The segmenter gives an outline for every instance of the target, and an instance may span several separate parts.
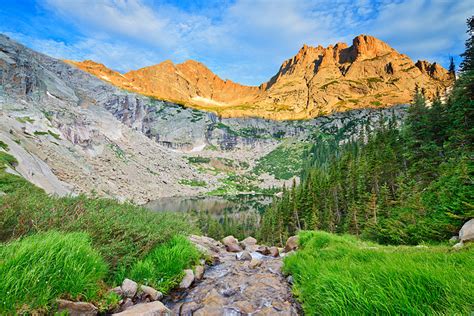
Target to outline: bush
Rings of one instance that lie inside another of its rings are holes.
[[[27,186],[0,198],[0,241],[6,241],[34,233],[53,229],[65,232],[87,232],[91,238],[93,246],[104,258],[111,268],[109,280],[120,284],[123,280],[123,271],[129,269],[133,263],[144,257],[153,249],[178,234],[187,234],[195,230],[182,214],[175,213],[153,212],[147,209],[126,203],[122,204],[113,200],[100,198],[92,199],[82,196],[61,198],[49,196],[43,192],[31,190]]]
[[[294,255],[285,258],[284,271],[293,275],[295,283],[293,290],[301,302],[306,315],[352,314],[357,315],[367,314],[439,315],[470,314],[474,308],[472,301],[474,293],[474,273],[472,269],[474,265],[474,252],[472,246],[456,252],[447,247],[437,246],[428,248],[381,246],[376,244],[362,242],[355,237],[345,236],[337,236],[322,232],[309,231],[300,233],[300,250]]]
[[[179,283],[183,275],[183,270],[192,266],[200,258],[200,254],[194,246],[183,236],[176,236],[169,241],[157,247],[143,259],[134,264],[129,275],[133,280],[153,287],[160,290],[161,292],[166,293]]]
[[[83,233],[70,233],[66,234],[53,231],[37,234],[0,246],[0,296],[1,300],[0,313],[14,313],[18,311],[25,312],[41,308],[45,309],[57,298],[62,297],[85,300],[93,300],[97,298],[100,288],[99,281],[106,275],[107,267],[100,255],[92,248],[89,237]]]

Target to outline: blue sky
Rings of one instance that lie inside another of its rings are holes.
[[[282,62],[296,54],[303,44],[325,46],[343,41],[349,43],[358,34],[370,34],[382,39],[399,51],[408,55],[413,59],[424,59],[438,62],[446,66],[450,55],[456,57],[463,52],[467,17],[474,14],[474,0],[380,0],[317,0],[312,1],[292,0],[246,0],[200,1],[114,0],[0,0],[0,31],[34,49],[55,57],[77,60],[92,59],[122,72],[158,63],[169,58],[176,63],[189,59],[201,61],[221,77],[245,84],[256,85],[266,81],[277,72]]]

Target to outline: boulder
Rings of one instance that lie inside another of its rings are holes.
[[[237,239],[235,237],[231,236],[226,236],[222,241],[225,246],[227,251],[230,252],[238,252],[242,251]]]
[[[138,284],[132,280],[126,278],[123,282],[121,287],[122,291],[122,295],[125,297],[133,298],[136,294],[138,289]]]
[[[84,302],[75,302],[67,300],[59,299],[57,300],[58,306],[58,312],[62,312],[66,311],[70,316],[93,316],[97,315],[98,311],[97,307],[90,303]]]
[[[133,306],[134,304],[132,300],[133,299],[127,298],[125,298],[121,304],[120,309],[123,311]]]
[[[270,254],[270,250],[269,247],[265,246],[259,246],[257,250],[255,250],[263,255],[268,255]]]
[[[205,270],[204,266],[200,265],[199,265],[195,267],[194,276],[195,274],[195,279],[197,280],[201,280],[203,278]]]
[[[237,244],[231,244],[227,246],[226,245],[226,250],[229,252],[241,252],[242,250],[242,248]]]
[[[120,296],[123,296],[123,292],[121,287],[120,286],[110,289],[110,292],[113,292]]]
[[[261,266],[262,264],[262,260],[258,259],[254,259],[256,258],[252,259],[249,263],[249,268],[254,269]]]
[[[472,219],[471,219],[464,224],[459,232],[459,238],[461,242],[466,243],[464,242],[474,241],[474,218]]]
[[[243,261],[248,261],[252,260],[252,256],[251,256],[250,252],[246,251],[243,251],[240,255],[236,255],[238,260]]]
[[[449,243],[453,244],[458,242],[459,240],[459,236],[453,236],[449,239]]]
[[[185,274],[179,285],[180,290],[181,289],[185,289],[189,288],[194,281],[195,277],[194,276],[193,270],[189,269],[185,269],[187,270],[184,270]]]
[[[270,247],[269,250],[269,255],[273,257],[279,257],[279,251],[277,247]]]
[[[187,316],[189,315],[193,315],[194,312],[203,307],[203,305],[202,304],[198,304],[194,302],[184,302],[179,309],[179,315]]]
[[[136,315],[145,316],[171,316],[172,312],[160,301],[154,301],[154,302],[138,304],[127,309],[119,313],[118,313],[112,315],[127,316],[138,316]]]
[[[140,286],[141,290],[145,296],[149,298],[151,301],[155,301],[160,300],[163,298],[163,294],[155,289],[151,287],[143,285]]]
[[[257,240],[254,238],[250,236],[240,242],[243,248],[248,250],[248,248],[251,248],[257,244]]]
[[[288,251],[296,250],[298,247],[298,236],[292,236],[288,238],[285,247],[285,252],[290,252]]]
[[[459,242],[457,243],[452,247],[457,250],[458,249],[462,248],[464,246],[463,242]]]

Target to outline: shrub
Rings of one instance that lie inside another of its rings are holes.
[[[157,247],[152,251],[143,259],[135,263],[130,272],[130,277],[136,281],[153,287],[160,290],[161,292],[166,293],[179,283],[183,275],[183,270],[192,266],[192,264],[197,262],[201,255],[194,246],[183,236],[176,236],[167,242]]]
[[[99,281],[106,275],[107,267],[97,251],[92,249],[89,237],[83,233],[70,233],[66,234],[53,231],[37,234],[0,246],[0,296],[1,300],[0,309],[1,313],[14,313],[21,309],[21,313],[41,308],[47,308],[56,298],[63,297],[75,299],[92,300],[97,298],[100,288]]]
[[[439,314],[441,315],[470,314],[474,308],[472,301],[474,293],[474,273],[472,269],[474,265],[474,252],[472,246],[457,252],[443,246],[431,246],[427,248],[382,246],[371,243],[364,243],[355,237],[345,236],[337,236],[322,232],[309,231],[300,233],[300,249],[296,254],[285,258],[284,271],[293,275],[295,282],[293,290],[300,300],[307,315],[352,314],[357,315],[368,314],[373,315],[384,314],[425,315]]]

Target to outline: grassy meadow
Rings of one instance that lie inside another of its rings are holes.
[[[374,243],[364,242],[356,237],[348,235],[341,236],[319,231],[304,231],[299,234],[300,251],[285,258],[284,265],[284,272],[293,275],[294,281],[293,291],[303,308],[306,315],[470,315],[474,310],[472,298],[474,293],[474,247],[469,245],[458,251],[449,246],[382,246]]]

